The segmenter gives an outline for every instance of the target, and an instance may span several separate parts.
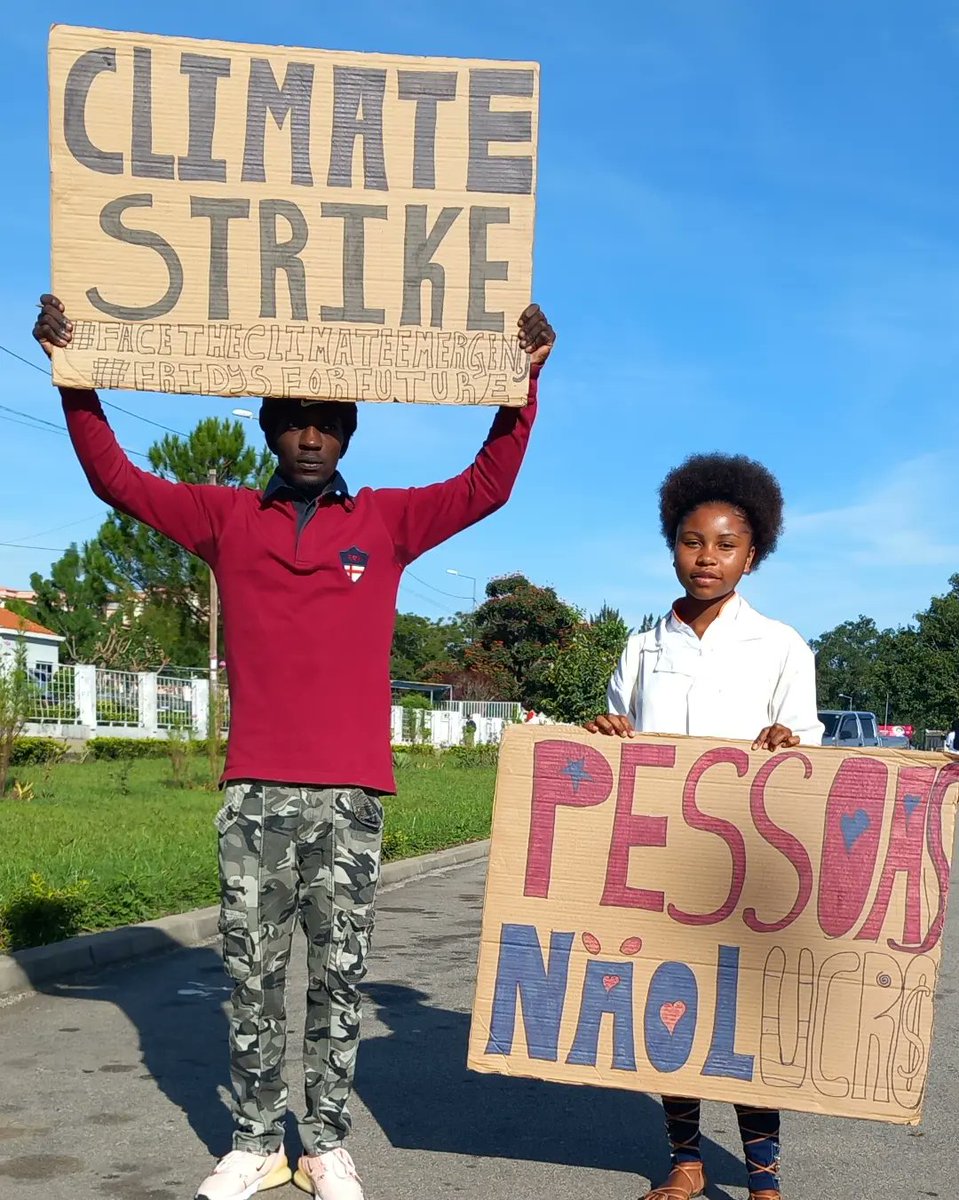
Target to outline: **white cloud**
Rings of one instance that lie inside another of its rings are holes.
[[[959,544],[955,539],[955,523],[951,520],[955,493],[954,456],[944,452],[923,454],[892,467],[885,479],[871,486],[862,497],[842,506],[792,515],[788,526],[790,558],[798,555],[825,563],[853,564],[867,570],[889,571],[909,567],[939,567],[949,570],[959,565]]]

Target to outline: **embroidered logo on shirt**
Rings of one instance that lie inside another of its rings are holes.
[[[348,577],[354,584],[360,580],[364,573],[369,559],[369,554],[355,546],[341,552],[339,556],[343,567]]]

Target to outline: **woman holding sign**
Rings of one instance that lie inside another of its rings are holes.
[[[631,637],[608,688],[608,713],[585,725],[590,732],[629,738],[636,731],[753,740],[753,750],[771,750],[821,742],[823,728],[817,716],[814,658],[807,644],[793,628],[760,615],[737,593],[740,580],[775,550],[782,527],[783,498],[777,481],[765,467],[742,456],[696,455],[668,474],[660,490],[661,524],[684,594],[653,630]],[[700,1103],[697,1099],[663,1098],[673,1168],[665,1182],[648,1193],[646,1200],[687,1200],[704,1194],[706,1183],[700,1149]],[[779,1199],[779,1113],[737,1104],[751,1200]]]

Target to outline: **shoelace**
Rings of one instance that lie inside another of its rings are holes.
[[[257,1174],[266,1160],[265,1156],[261,1158],[245,1151],[230,1151],[217,1165],[214,1170],[214,1174],[223,1173],[230,1170],[236,1169],[244,1178],[253,1177]],[[259,1167],[248,1160],[259,1159]]]

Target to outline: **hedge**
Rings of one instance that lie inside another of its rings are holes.
[[[87,748],[94,759],[105,760],[161,758],[169,754],[170,742],[166,739],[140,739],[104,736],[92,738],[86,743]],[[207,753],[207,739],[197,739],[188,742],[188,748],[197,753]],[[225,742],[220,742],[219,752],[225,751]]]
[[[41,765],[59,761],[64,757],[67,748],[65,743],[52,738],[27,736],[17,738],[14,743],[11,758],[11,766]]]

